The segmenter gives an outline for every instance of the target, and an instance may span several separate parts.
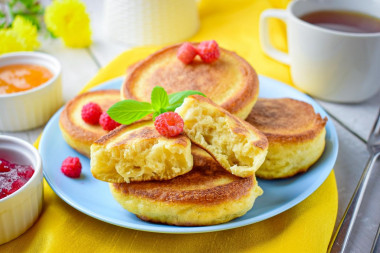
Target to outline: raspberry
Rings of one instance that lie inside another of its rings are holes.
[[[211,63],[217,60],[220,56],[220,52],[219,47],[216,41],[215,40],[211,40],[209,41],[204,41],[199,44],[197,48],[198,53],[200,56],[203,62],[207,63]]]
[[[33,176],[34,172],[33,168],[30,166],[17,166],[17,172],[18,176],[19,176],[24,179],[29,179]]]
[[[191,43],[187,42],[184,42],[179,48],[177,52],[177,58],[185,64],[187,64],[191,63],[197,54],[197,50],[195,48]]]
[[[11,188],[7,193],[9,195],[15,192],[23,186],[27,181],[25,179],[21,179],[21,178],[13,182]]]
[[[10,170],[10,166],[11,166],[9,162],[3,159],[0,159],[0,172],[9,172]]]
[[[82,107],[81,115],[83,120],[87,123],[90,124],[95,125],[99,123],[99,118],[102,113],[102,109],[101,108],[98,104],[91,102]]]
[[[184,122],[180,115],[174,112],[166,112],[156,117],[154,124],[157,131],[162,135],[166,137],[173,137],[178,135],[183,132]]]
[[[74,178],[79,178],[81,173],[82,166],[78,157],[70,157],[70,156],[66,158],[62,163],[61,169],[62,173],[69,177]]]
[[[107,131],[110,131],[121,125],[121,124],[115,121],[105,112],[103,112],[100,117],[99,122],[103,129]]]
[[[1,189],[0,194],[0,199],[7,197],[9,194],[8,195],[8,190],[6,189]]]

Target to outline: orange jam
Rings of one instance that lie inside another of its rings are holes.
[[[0,67],[0,94],[6,94],[24,91],[34,88],[44,83],[53,77],[53,74],[46,68],[38,65],[28,64],[14,64]]]

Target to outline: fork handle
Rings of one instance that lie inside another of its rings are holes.
[[[362,201],[372,170],[376,161],[380,154],[380,153],[374,154],[376,155],[371,154],[371,156],[367,163],[367,164],[364,170],[357,186],[343,217],[343,218],[338,228],[338,232],[333,240],[333,243],[330,247],[329,252],[336,253],[341,252],[345,252],[346,247],[354,224]]]
[[[380,236],[379,238],[380,232],[380,226],[379,224],[376,236],[373,242],[372,249],[371,248],[371,253],[378,252],[380,252]]]

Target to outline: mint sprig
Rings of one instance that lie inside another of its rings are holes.
[[[150,114],[153,114],[153,120],[159,115],[165,112],[174,111],[177,107],[181,106],[185,98],[191,95],[195,95],[196,94],[200,95],[205,96],[204,94],[198,91],[189,90],[173,93],[168,95],[164,88],[157,86],[152,89],[151,95],[151,103],[145,102],[141,102],[133,100],[127,100],[119,101],[109,108],[107,112],[110,117],[117,122],[123,124],[128,125],[141,119]]]
[[[164,88],[160,87],[161,86],[157,86],[155,87],[154,87],[151,93],[151,104],[154,110],[157,112],[161,113],[161,110],[165,108],[169,105],[169,98],[167,93]]]

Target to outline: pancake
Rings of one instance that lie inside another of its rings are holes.
[[[193,95],[186,98],[181,106],[174,110],[184,119],[184,132],[193,142],[201,147],[211,154],[220,165],[232,174],[242,177],[246,177],[254,175],[255,171],[261,166],[265,159],[267,153],[268,145],[267,139],[263,134],[243,120],[236,117],[214,103],[209,99],[199,95]]]
[[[140,219],[151,222],[182,226],[201,226],[218,224],[226,222],[243,215],[252,208],[256,198],[262,194],[262,190],[258,185],[254,176],[243,178],[235,176],[224,170],[213,158],[200,148],[193,147],[194,167],[190,172],[172,179],[163,181],[152,181],[115,184],[110,184],[111,193],[123,208],[137,215]]]
[[[256,173],[257,177],[266,179],[287,178],[308,170],[319,158],[322,154],[325,146],[325,137],[326,133],[325,126],[327,118],[322,119],[321,114],[316,114],[312,106],[304,102],[288,98],[274,99],[260,98],[246,120],[248,122],[265,134],[268,140],[269,144],[268,154],[264,163]]]
[[[90,158],[90,147],[93,142],[103,136],[109,132],[105,130],[99,125],[91,125],[84,122],[81,116],[82,107],[89,102],[93,102],[99,104],[103,111],[105,111],[115,103],[120,101],[120,94],[119,90],[99,90],[97,91],[92,91],[80,94],[68,102],[61,113],[59,121],[59,126],[64,140],[74,149],[86,156]]]
[[[91,171],[94,177],[104,181],[121,182],[156,180],[166,180],[183,174],[191,170],[193,163],[193,158],[191,154],[191,142],[185,135],[181,134],[175,137],[168,138],[159,134],[155,128],[152,121],[139,121],[127,126],[124,125],[117,128],[93,143],[91,146]],[[120,175],[116,177],[114,170]]]
[[[216,61],[210,64],[205,63],[197,56],[192,63],[187,65],[178,60],[176,54],[180,45],[174,45],[163,49],[136,63],[133,67],[128,69],[126,78],[121,88],[121,95],[123,99],[131,99],[150,102],[150,97],[152,89],[158,85],[163,87],[169,94],[172,93],[185,90],[196,90],[202,92],[215,102],[233,114],[243,119],[249,114],[257,99],[259,91],[259,83],[257,75],[255,71],[248,62],[233,52],[221,48],[220,58]]]

